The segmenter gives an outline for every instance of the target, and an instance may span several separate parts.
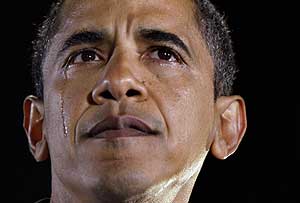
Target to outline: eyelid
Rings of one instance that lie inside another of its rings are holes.
[[[184,59],[178,51],[173,48],[169,46],[163,45],[158,45],[156,46],[152,46],[149,48],[150,52],[158,51],[160,49],[165,49],[173,53],[174,56],[177,61],[177,63],[182,64],[186,64],[185,60]]]
[[[62,67],[64,70],[64,68],[68,68],[68,67],[70,64],[74,59],[76,57],[85,51],[94,51],[95,53],[100,59],[105,60],[105,57],[101,53],[99,49],[93,47],[91,48],[83,48],[75,51],[70,54],[69,54],[64,63]]]

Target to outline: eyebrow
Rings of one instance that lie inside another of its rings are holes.
[[[186,44],[176,35],[175,34],[159,30],[153,29],[140,29],[138,32],[139,35],[144,39],[156,42],[170,42],[172,43],[176,46],[182,49],[187,53],[190,58],[191,56],[190,52]]]
[[[106,31],[104,30],[100,30],[98,31],[81,31],[73,34],[68,38],[64,41],[63,48],[58,52],[60,53],[70,48],[71,47],[82,44],[87,44],[98,43],[104,40],[108,35]],[[156,42],[170,42],[174,44],[176,46],[182,49],[187,53],[190,58],[191,56],[190,52],[186,44],[176,35],[172,33],[167,32],[156,29],[148,29],[142,28],[144,29],[139,29],[138,34],[144,39]]]
[[[105,31],[82,31],[75,33],[65,40],[63,47],[60,52],[62,52],[70,48],[71,47],[82,44],[90,44],[99,42],[103,41],[107,34]]]

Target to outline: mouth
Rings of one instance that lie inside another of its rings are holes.
[[[88,133],[89,137],[94,138],[111,139],[121,137],[127,137],[148,136],[154,136],[159,134],[159,132],[155,130],[154,130],[144,121],[143,120],[133,116],[129,116],[127,115],[125,116],[111,116],[93,126]]]

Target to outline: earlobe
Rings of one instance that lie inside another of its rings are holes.
[[[214,128],[216,129],[214,133],[213,141],[211,147],[211,151],[214,156],[220,159],[225,159],[236,151],[245,133],[246,127],[247,126],[245,105],[244,100],[239,96],[227,96],[225,97],[221,97],[217,99],[215,110],[215,124]]]
[[[28,139],[29,145],[31,152],[37,161],[42,161],[47,159],[48,157],[48,148],[46,139],[44,135],[43,130],[44,111],[43,102],[36,97],[34,96],[29,96],[24,100],[23,109],[24,115],[23,126],[25,130]]]

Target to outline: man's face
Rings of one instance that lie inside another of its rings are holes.
[[[213,90],[213,64],[194,18],[192,1],[174,0],[133,1],[129,0],[68,0],[64,3],[58,32],[54,37],[44,64],[44,105],[45,109],[44,130],[49,147],[52,164],[53,175],[76,191],[77,187],[86,188],[101,188],[107,192],[113,191],[119,193],[135,194],[172,177],[197,162],[202,162],[207,153],[206,147],[209,133],[213,125],[214,105]]]

